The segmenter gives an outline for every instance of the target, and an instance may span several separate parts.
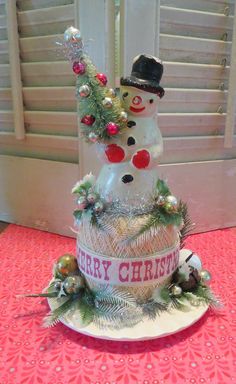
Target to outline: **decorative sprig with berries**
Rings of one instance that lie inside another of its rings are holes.
[[[78,181],[72,189],[72,194],[76,195],[76,204],[77,206],[73,213],[77,226],[81,223],[82,219],[86,219],[93,224],[97,223],[97,215],[101,214],[105,208],[105,205],[100,196],[95,190],[95,178],[91,173],[83,177],[82,181]]]
[[[73,72],[77,75],[76,88],[76,93],[79,103],[78,107],[79,111],[81,132],[86,141],[91,143],[98,142],[106,142],[112,137],[116,137],[124,131],[127,127],[127,113],[122,109],[120,100],[113,89],[106,86],[107,82],[107,78],[105,74],[99,73],[87,54],[85,53],[84,46],[79,30],[73,27],[69,27],[64,34],[64,41],[62,44],[65,54],[72,64]]]

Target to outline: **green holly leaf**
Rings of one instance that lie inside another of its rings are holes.
[[[165,180],[158,179],[156,187],[157,187],[159,195],[166,196],[171,194],[171,193],[167,185],[164,181]]]
[[[83,212],[83,211],[77,209],[77,211],[76,209],[73,213],[73,217],[74,216],[76,220],[80,220],[82,216]]]

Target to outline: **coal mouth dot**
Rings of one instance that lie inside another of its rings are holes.
[[[136,141],[135,141],[134,137],[130,136],[127,141],[127,145],[130,146],[135,145]]]
[[[133,177],[132,175],[128,174],[124,175],[122,178],[122,182],[126,184],[127,183],[128,183],[132,182],[134,178]]]
[[[127,125],[128,127],[129,128],[133,128],[131,127],[136,126],[136,122],[134,121],[128,121]]]

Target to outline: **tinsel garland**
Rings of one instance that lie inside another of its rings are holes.
[[[96,190],[95,177],[91,174],[87,175],[73,187],[72,192],[76,197],[77,207],[74,212],[74,216],[78,225],[83,220],[87,220],[107,233],[113,230],[112,224],[113,219],[122,215],[131,217],[142,218],[148,217],[143,225],[137,229],[136,233],[131,236],[128,234],[124,236],[123,242],[129,243],[137,240],[144,234],[150,232],[151,229],[161,226],[167,227],[169,225],[173,225],[179,228],[180,236],[180,247],[184,247],[184,241],[192,229],[193,225],[189,216],[188,211],[187,204],[181,201],[174,205],[167,201],[169,197],[172,202],[178,201],[171,193],[166,183],[160,179],[157,181],[156,190],[154,194],[146,204],[144,213],[142,213],[143,209],[132,211],[128,205],[127,207],[116,201],[109,203],[104,202]]]

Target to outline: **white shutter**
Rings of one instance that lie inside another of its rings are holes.
[[[164,60],[165,70],[162,84],[166,89],[166,95],[160,106],[160,125],[163,120],[163,133],[168,132],[170,123],[172,135],[179,137],[166,139],[166,150],[163,162],[175,162],[198,161],[231,158],[235,157],[236,141],[233,142],[233,147],[228,149],[224,148],[224,133],[228,83],[233,21],[233,9],[234,1],[229,1],[227,7],[224,1],[187,2],[182,0],[172,1],[161,1],[160,48],[160,56]],[[181,154],[178,148],[183,149]]]
[[[224,148],[224,140],[232,40],[234,19],[234,0],[148,0],[121,0],[120,17],[121,51],[120,50],[121,72],[118,76],[130,74],[133,57],[141,53],[148,53],[160,57],[164,63],[164,73],[161,84],[165,89],[165,97],[160,101],[158,121],[164,140],[164,154],[161,160],[163,164],[159,170],[168,180],[176,195],[180,196],[189,203],[191,215],[198,224],[196,231],[216,228],[235,224],[235,218],[236,206],[234,200],[236,184],[236,136],[233,137],[232,144],[229,148]],[[222,185],[230,187],[226,192]]]
[[[17,140],[13,120],[12,102],[8,50],[5,26],[4,1],[0,0],[0,32],[2,26],[4,34],[0,35],[0,81],[0,219],[72,236],[71,228],[73,221],[72,213],[74,204],[70,189],[79,177],[90,171],[96,172],[100,167],[93,149],[80,140],[78,145],[78,128],[75,91],[75,77],[71,70],[71,65],[67,62],[55,43],[60,40],[65,29],[71,25],[79,27],[85,40],[86,46],[99,71],[106,73],[110,81],[110,86],[114,85],[115,67],[114,51],[115,17],[113,0],[88,0],[84,1],[74,0],[17,0],[17,18],[18,18],[22,89],[24,104],[24,120],[25,140]]]
[[[75,80],[69,64],[63,56],[55,42],[62,40],[62,34],[67,27],[75,23],[74,0],[60,0],[45,1],[41,0],[19,0],[17,4],[17,15],[19,35],[22,89],[24,106],[25,140],[21,141],[15,139],[9,73],[9,67],[7,53],[8,44],[6,40],[1,40],[2,48],[0,58],[1,62],[0,67],[0,107],[2,111],[0,119],[1,123],[0,134],[0,154],[15,155],[45,159],[59,160],[66,162],[78,163],[77,124],[76,117]],[[1,38],[6,39],[6,18],[4,14],[0,18],[0,24]],[[4,12],[4,6],[0,9]]]
[[[73,224],[73,218],[72,214],[74,203],[70,191],[78,176],[78,136],[75,91],[75,78],[72,73],[70,65],[58,49],[56,42],[60,40],[65,29],[69,26],[75,24],[75,8],[73,0],[17,0],[17,11],[10,14],[13,18],[17,15],[19,36],[14,40],[17,44],[19,37],[20,57],[20,65],[15,69],[19,76],[15,80],[19,82],[17,89],[23,96],[23,138],[19,140],[19,136],[14,118],[19,105],[13,106],[12,99],[15,95],[16,88],[11,89],[11,77],[14,66],[19,58],[17,52],[12,52],[12,66],[9,65],[9,45],[7,39],[7,19],[5,9],[5,4],[9,7],[16,5],[14,0],[7,2],[0,0],[0,220],[8,221],[68,235],[73,235],[70,228]],[[10,27],[12,34],[18,34],[11,21]]]

